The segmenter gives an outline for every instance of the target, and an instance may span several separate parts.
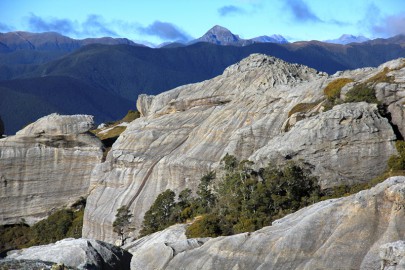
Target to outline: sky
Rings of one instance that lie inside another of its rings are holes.
[[[344,34],[363,35],[369,38],[385,38],[400,34],[405,34],[405,0],[217,0],[0,0],[0,32],[20,31],[39,32],[54,31],[73,38],[100,37],[106,36],[127,38],[145,44],[157,44],[176,41],[185,42],[201,36],[215,25],[220,25],[246,39],[264,35],[281,34],[290,41],[335,39]]]

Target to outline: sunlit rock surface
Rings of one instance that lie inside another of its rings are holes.
[[[169,188],[178,192],[187,187],[195,190],[202,175],[217,167],[222,157],[228,153],[241,159],[251,159],[264,166],[267,161],[282,162],[293,159],[307,163],[314,173],[320,175],[322,187],[361,182],[368,180],[384,171],[388,157],[396,153],[394,141],[397,137],[387,118],[383,118],[375,105],[357,104],[336,106],[330,111],[322,113],[324,97],[323,89],[336,78],[348,77],[358,80],[373,76],[383,70],[385,66],[340,73],[330,76],[302,65],[290,64],[272,57],[255,54],[227,68],[221,76],[199,83],[182,86],[156,96],[141,95],[138,99],[137,107],[143,117],[133,121],[121,135],[108,154],[106,162],[95,167],[91,179],[91,193],[88,199],[84,220],[83,235],[113,243],[119,238],[113,231],[112,225],[117,209],[123,205],[129,206],[133,216],[134,236],[140,228],[143,216],[159,193]],[[309,110],[291,113],[298,104],[314,104]]]
[[[350,269],[379,270],[383,262],[386,269],[403,269],[404,257],[404,248],[403,241],[395,242],[405,238],[405,177],[392,177],[373,188],[347,197],[319,202],[273,222],[272,226],[266,227],[255,232],[207,239],[199,245],[176,253],[170,253],[170,247],[176,244],[177,240],[163,238],[160,242],[156,240],[157,236],[163,234],[169,230],[178,231],[178,228],[171,227],[161,232],[136,240],[143,245],[136,245],[130,250],[134,255],[131,263],[132,269],[141,269],[137,263],[155,257],[148,266],[151,269],[306,269]],[[187,239],[191,241],[198,239]]]
[[[65,116],[54,114],[42,118],[26,127],[15,135],[0,140],[0,224],[13,224],[22,222],[32,224],[48,215],[54,210],[73,203],[79,200],[81,196],[85,197],[88,193],[91,172],[96,163],[100,163],[102,158],[102,146],[100,141],[87,131],[93,126],[93,117],[86,115]]]

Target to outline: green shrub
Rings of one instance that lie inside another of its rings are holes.
[[[218,216],[216,215],[211,214],[207,214],[198,219],[192,224],[188,227],[186,231],[186,235],[188,238],[209,237],[215,237],[222,234],[221,227],[220,229],[219,223],[220,225],[220,220]]]
[[[346,103],[355,102],[361,102],[363,101],[369,103],[379,103],[376,97],[374,89],[365,84],[360,84],[356,85],[351,89],[347,92],[345,101]]]

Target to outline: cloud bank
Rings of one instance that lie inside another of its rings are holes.
[[[398,14],[396,15],[388,16],[381,19],[378,24],[372,26],[372,31],[374,35],[379,36],[390,37],[401,34],[405,34],[405,14]]]
[[[93,36],[108,36],[115,37],[119,35],[116,32],[105,26],[109,23],[106,23],[102,16],[91,14],[93,15],[88,15],[87,19],[81,23],[68,19],[61,19],[52,17],[48,18],[42,18],[32,13],[27,17],[27,23],[30,30],[36,32],[47,32],[51,31],[60,33],[66,35],[72,35],[80,37]]]
[[[286,0],[285,2],[285,6],[290,12],[293,16],[294,19],[299,22],[323,22],[310,8],[303,0]]]
[[[192,39],[189,35],[179,28],[173,24],[166,22],[156,21],[151,24],[145,27],[138,27],[138,30],[141,34],[146,35],[159,37],[161,39],[167,41],[175,41],[186,42]]]
[[[218,11],[219,15],[223,17],[228,16],[241,14],[245,14],[246,12],[245,10],[239,7],[232,5],[227,5],[229,6],[224,6],[218,9]]]

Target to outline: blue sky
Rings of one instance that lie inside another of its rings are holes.
[[[280,34],[291,41],[306,40],[323,40],[336,38],[343,34],[364,35],[370,38],[393,36],[397,34],[405,33],[405,0],[260,0],[121,0],[0,0],[0,32],[7,32],[16,30],[38,32],[55,31],[74,38],[110,36],[115,37],[126,37],[135,41],[150,42],[156,44],[168,41],[185,41],[202,36],[209,29],[215,25],[221,25],[244,38],[251,38],[262,35]]]

